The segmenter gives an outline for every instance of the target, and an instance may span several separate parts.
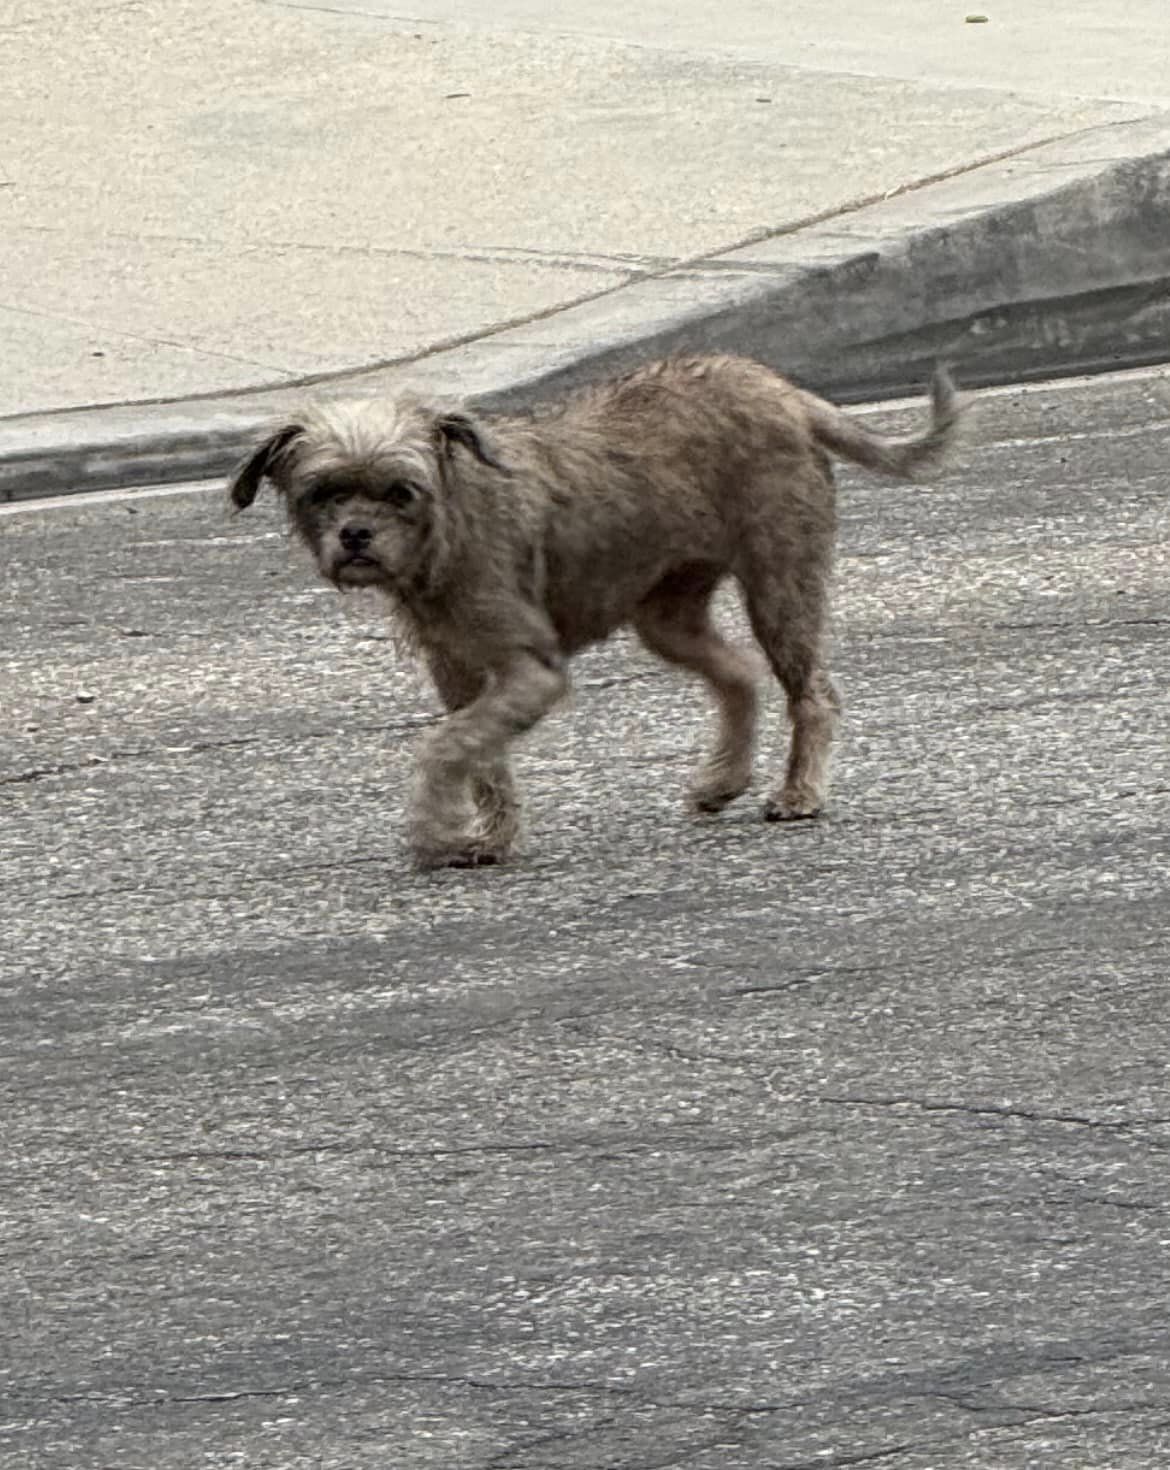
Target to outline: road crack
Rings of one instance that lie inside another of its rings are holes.
[[[1168,1120],[1157,1118],[1106,1120],[1075,1113],[1048,1113],[1006,1105],[932,1101],[901,1094],[886,1096],[835,1094],[821,1094],[811,1100],[818,1102],[864,1107],[917,1108],[925,1112],[953,1113],[974,1116],[993,1116],[1033,1122],[1044,1122],[1117,1131],[1137,1127],[1160,1125]]]

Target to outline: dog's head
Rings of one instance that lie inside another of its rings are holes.
[[[372,401],[347,405],[323,405],[312,408],[269,433],[240,466],[229,483],[229,498],[239,510],[251,505],[266,478],[284,497],[293,527],[315,557],[321,574],[339,588],[373,586],[402,596],[425,587],[440,574],[452,533],[450,486],[456,474],[456,456],[462,451],[483,466],[507,474],[482,426],[462,410],[441,410],[410,402],[391,404]]]

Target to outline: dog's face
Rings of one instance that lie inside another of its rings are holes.
[[[322,575],[340,589],[372,585],[403,596],[427,583],[441,549],[454,456],[460,447],[491,468],[508,473],[494,455],[481,428],[462,412],[442,412],[417,405],[366,404],[317,407],[275,430],[256,448],[230,481],[229,495],[240,510],[251,504],[265,477],[283,494],[294,529],[313,554]]]

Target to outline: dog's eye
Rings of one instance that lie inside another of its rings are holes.
[[[419,492],[418,487],[409,481],[401,480],[390,483],[386,488],[384,494],[389,503],[396,508],[404,508],[417,499]]]

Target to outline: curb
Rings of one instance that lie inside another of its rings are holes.
[[[171,483],[226,474],[264,424],[313,396],[369,396],[405,388],[473,399],[483,407],[516,409],[672,350],[730,351],[754,356],[842,403],[919,393],[939,357],[953,363],[964,387],[1141,366],[1170,359],[1170,115],[1091,129],[844,214],[674,269],[530,323],[405,363],[348,373],[316,384],[159,403],[59,411],[0,420],[0,502],[123,486]]]

